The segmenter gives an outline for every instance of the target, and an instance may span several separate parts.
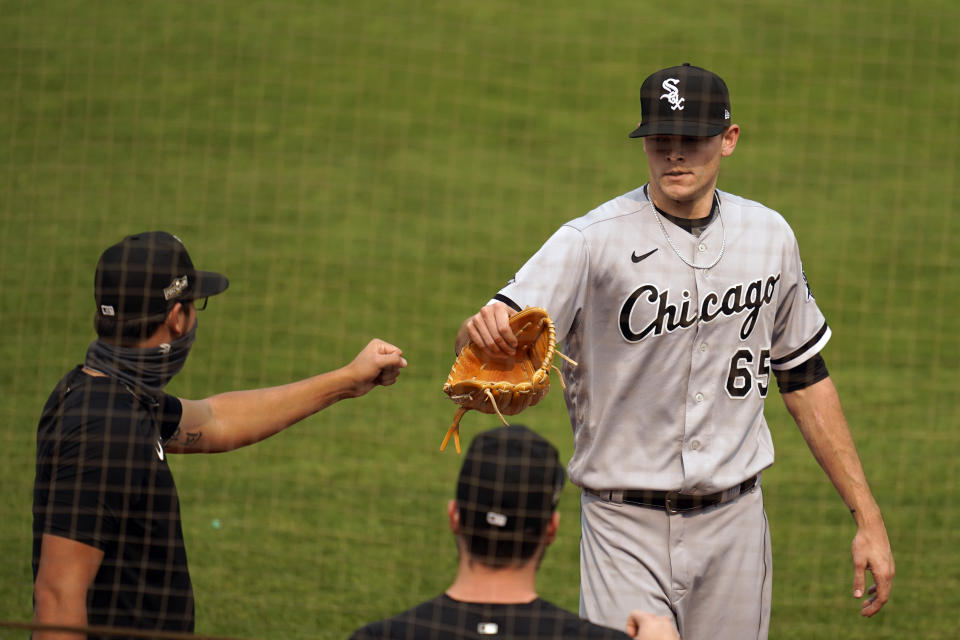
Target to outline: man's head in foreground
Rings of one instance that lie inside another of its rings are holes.
[[[559,518],[556,509],[565,478],[556,448],[535,432],[522,425],[512,425],[484,432],[475,437],[466,454],[458,480],[456,500],[450,504],[449,512],[452,530],[458,537],[461,553],[468,553],[470,560],[494,568],[522,566],[534,559],[539,560],[555,535]]]

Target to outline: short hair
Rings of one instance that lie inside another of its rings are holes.
[[[492,538],[482,533],[469,534],[461,532],[467,551],[472,559],[489,568],[499,569],[514,566],[521,566],[532,560],[542,545],[549,519],[537,529],[529,528],[517,539]]]
[[[94,316],[94,328],[99,338],[105,341],[122,346],[132,346],[141,341],[147,339],[153,335],[165,321],[165,316],[159,319],[153,318],[137,318],[124,322],[118,322],[116,317],[105,316],[97,312]]]

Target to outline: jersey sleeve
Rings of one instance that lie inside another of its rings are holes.
[[[791,369],[813,357],[825,346],[832,334],[823,314],[817,305],[806,277],[803,271],[798,245],[791,231],[784,250],[783,268],[781,276],[782,293],[776,315],[771,352],[771,366],[776,372]]]
[[[494,299],[503,301],[518,310],[531,306],[541,307],[547,310],[556,326],[558,341],[563,341],[573,326],[578,312],[583,305],[589,273],[589,251],[582,233],[571,225],[564,225],[557,230],[531,258],[527,261],[505,287],[501,289]]]
[[[44,532],[69,538],[101,549],[115,538],[120,528],[123,514],[142,492],[144,468],[138,463],[131,421],[137,420],[137,412],[128,407],[105,415],[86,409],[86,414],[73,420],[76,427],[66,432],[50,447],[46,447],[39,453],[50,457],[44,462],[49,470],[45,485],[46,499],[44,506]]]
[[[158,420],[161,441],[164,443],[174,436],[179,427],[179,424],[182,417],[182,402],[178,397],[170,395],[165,395],[161,405]]]
[[[790,369],[774,370],[779,390],[782,394],[806,388],[828,377],[829,373],[822,355],[818,354]]]

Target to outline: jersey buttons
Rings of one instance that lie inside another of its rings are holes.
[[[697,393],[694,397],[695,400],[698,404],[703,402],[704,400],[704,395],[701,393]]]
[[[705,252],[707,250],[707,246],[703,243],[700,243],[698,246],[698,250],[701,252]]]

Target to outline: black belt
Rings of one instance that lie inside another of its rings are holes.
[[[672,514],[697,510],[729,502],[755,488],[760,483],[760,474],[758,474],[735,486],[720,492],[704,495],[694,495],[682,494],[672,491],[633,490],[593,492],[603,498],[612,501],[653,508],[661,508]]]

